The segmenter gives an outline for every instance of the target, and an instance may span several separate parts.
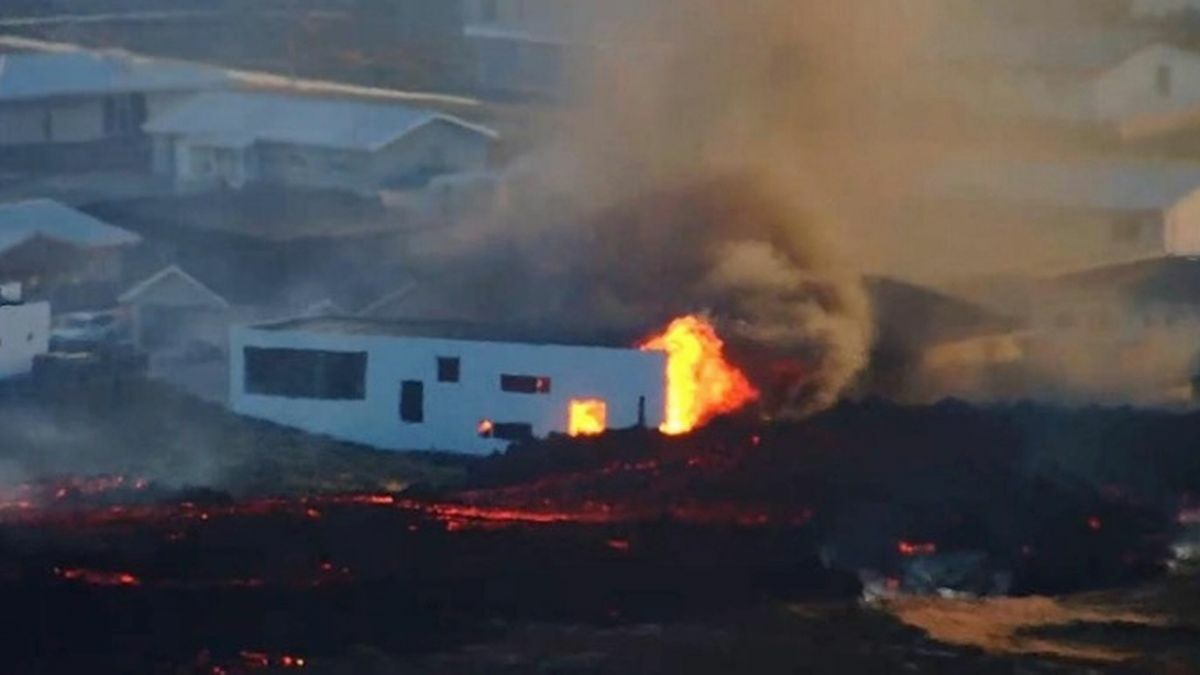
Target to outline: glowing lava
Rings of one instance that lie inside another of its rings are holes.
[[[664,351],[668,353],[666,417],[660,429],[664,434],[675,435],[687,433],[702,425],[718,415],[735,411],[756,399],[759,394],[741,371],[727,361],[724,356],[724,344],[711,324],[702,317],[691,315],[674,320],[662,334],[646,341],[638,346],[644,350]]]

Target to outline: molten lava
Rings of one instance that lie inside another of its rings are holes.
[[[674,320],[663,333],[639,345],[642,350],[665,351],[668,355],[666,416],[660,430],[665,434],[678,435],[690,432],[718,415],[735,411],[756,399],[760,395],[740,370],[728,362],[724,356],[724,344],[711,324],[702,317],[691,315]]]

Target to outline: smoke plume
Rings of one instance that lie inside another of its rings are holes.
[[[832,18],[829,11],[798,8],[794,2],[694,0],[607,8],[608,16],[588,22],[600,33],[589,37],[598,47],[573,68],[573,95],[564,112],[540,128],[540,143],[510,188],[503,217],[472,231],[456,252],[471,288],[480,313],[587,329],[654,330],[681,313],[708,312],[727,341],[762,346],[799,364],[772,403],[782,414],[805,414],[832,404],[864,365],[872,335],[869,304],[858,272],[840,252],[842,219],[829,188],[833,179],[819,143],[825,134],[819,119],[837,92],[823,91],[822,45],[812,39],[820,30],[802,18]]]

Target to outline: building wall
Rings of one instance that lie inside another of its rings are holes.
[[[24,145],[48,143],[89,143],[117,137],[137,135],[143,121],[134,110],[142,105],[133,100],[138,96],[144,104],[146,114],[152,115],[162,111],[190,94],[177,92],[163,92],[146,94],[125,94],[110,96],[103,95],[0,103],[0,145]],[[124,108],[124,127],[118,131],[105,128],[105,99],[113,105]]]
[[[46,303],[32,303],[17,305],[0,305],[0,379],[27,374],[32,370],[34,356],[48,352],[50,325],[50,305]]]
[[[538,436],[567,430],[569,401],[579,398],[603,398],[607,403],[609,428],[627,428],[638,424],[639,397],[644,397],[645,425],[658,426],[662,421],[665,403],[665,354],[616,349],[491,343],[234,328],[230,340],[231,404],[236,412],[352,442],[393,450],[442,450],[481,454],[504,448],[508,441],[480,437],[477,430],[483,419],[498,423],[530,423]],[[244,388],[244,351],[245,346],[367,352],[366,399],[355,401],[303,400],[248,394]],[[401,382],[413,379],[424,383],[424,423],[404,423],[399,416]],[[551,378],[549,394],[523,394],[501,391],[499,384],[501,373]],[[437,382],[437,357],[460,357],[462,379],[457,383]]]
[[[1098,77],[1093,86],[1096,112],[1100,120],[1119,121],[1146,114],[1165,113],[1200,105],[1200,54],[1161,45],[1142,50],[1115,68]]]
[[[103,108],[100,99],[89,98],[62,101],[8,104],[0,105],[0,145],[24,145],[46,143],[74,143],[101,140],[105,138],[103,127]]]

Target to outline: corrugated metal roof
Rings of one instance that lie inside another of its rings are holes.
[[[76,51],[74,52],[0,54],[0,100],[24,100],[60,96],[158,91],[183,91],[208,89],[231,83],[231,77],[221,69],[165,60],[138,57],[123,53]]]
[[[928,191],[934,196],[944,198],[998,200],[1045,207],[1133,211],[1161,210],[1169,208],[1181,199],[1200,187],[1200,163],[1098,162],[1094,163],[978,162],[953,162],[937,169],[927,182]]]
[[[31,200],[0,205],[0,253],[38,236],[84,248],[96,248],[136,244],[141,241],[141,237],[123,229],[109,225],[86,214],[51,200]]]
[[[377,150],[430,122],[443,121],[491,138],[497,136],[494,131],[436,111],[396,104],[368,103],[355,100],[312,98],[263,93],[209,92],[196,95],[156,116],[145,125],[145,131],[154,134],[174,134],[243,143],[247,137],[262,141],[353,150]]]

